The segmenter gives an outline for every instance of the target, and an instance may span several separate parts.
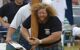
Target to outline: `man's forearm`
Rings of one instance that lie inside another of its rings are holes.
[[[43,45],[44,44],[48,44],[53,43],[57,41],[61,38],[61,32],[56,32],[51,35],[43,39],[41,39]]]
[[[27,40],[30,36],[28,30],[22,26],[21,29],[22,36]]]
[[[13,33],[17,30],[14,28],[10,27],[8,28],[7,37],[12,37]]]

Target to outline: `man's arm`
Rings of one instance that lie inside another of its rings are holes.
[[[51,35],[43,39],[41,39],[43,45],[44,44],[48,44],[53,43],[59,40],[60,40],[62,31],[62,25],[59,19],[57,18],[59,17],[55,17],[55,19],[54,17],[52,23],[53,27],[51,29]]]
[[[58,31],[51,34],[51,35],[43,39],[39,39],[34,37],[30,37],[30,41],[31,39],[30,43],[34,46],[36,46],[40,44],[49,44],[54,43],[60,40],[61,36],[61,31]]]
[[[12,41],[12,37],[13,33],[17,30],[15,28],[9,27],[7,34],[6,42],[8,43]]]
[[[23,36],[27,41],[30,36],[29,30],[27,29],[29,29],[31,25],[30,20],[31,22],[31,16],[27,18],[23,23],[21,27],[21,31]]]
[[[50,36],[49,36],[43,39],[41,39],[42,43],[40,44],[48,44],[53,43],[59,40],[60,40],[61,36],[61,31],[57,32],[52,33]]]
[[[20,26],[21,22],[21,16],[17,16],[19,15],[21,15],[17,13],[10,25],[7,33],[6,42],[8,43],[12,41],[12,36],[18,27]],[[18,22],[18,23],[17,24],[17,22]]]
[[[8,43],[12,41],[12,36],[16,30],[20,25],[22,21],[22,17],[21,13],[20,15],[21,11],[20,9],[16,14],[13,20],[10,25],[7,33],[6,42]]]
[[[21,30],[22,35],[27,41],[29,39],[30,35],[29,36],[29,31],[24,27],[22,25]]]

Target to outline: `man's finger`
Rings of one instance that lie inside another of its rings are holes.
[[[30,36],[30,40],[35,40],[35,38],[31,37]]]
[[[5,41],[7,44],[12,43],[12,40],[10,40],[6,41],[8,40]]]

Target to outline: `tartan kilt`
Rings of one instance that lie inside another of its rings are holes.
[[[36,47],[36,50],[62,50],[61,42],[60,42],[56,44],[52,44],[50,47],[46,47],[40,46]]]

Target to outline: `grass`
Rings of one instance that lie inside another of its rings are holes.
[[[69,47],[65,46],[64,49],[65,50],[79,50],[80,46],[73,46]]]

